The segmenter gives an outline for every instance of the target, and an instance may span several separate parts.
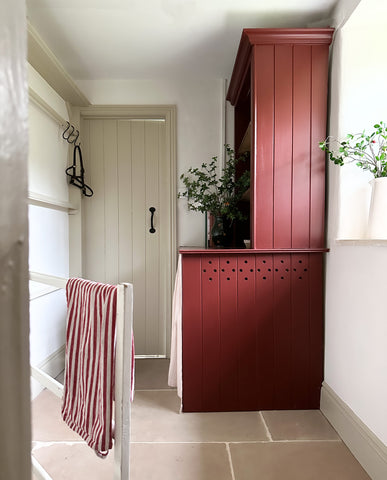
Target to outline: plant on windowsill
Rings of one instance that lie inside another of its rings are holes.
[[[234,151],[229,145],[225,145],[227,155],[227,159],[221,175],[218,177],[217,173],[218,169],[218,157],[212,157],[211,163],[203,163],[200,168],[189,168],[186,174],[180,176],[185,188],[184,192],[179,192],[178,197],[181,198],[186,197],[188,204],[188,209],[205,213],[210,213],[214,218],[214,225],[211,231],[212,240],[216,247],[221,247],[228,246],[230,233],[231,224],[236,220],[243,220],[247,218],[240,210],[238,205],[243,195],[250,186],[250,173],[247,169],[238,178],[236,175],[236,166],[239,162],[247,159],[248,153],[237,157]]]
[[[387,239],[387,217],[385,213],[387,210],[387,125],[382,121],[374,125],[374,129],[369,135],[364,132],[355,134],[348,134],[345,140],[341,142],[329,136],[324,142],[319,142],[319,147],[328,154],[329,159],[337,165],[342,166],[347,163],[353,162],[363,170],[371,172],[375,178],[370,183],[372,187],[371,201],[369,213],[368,231],[367,234],[370,239]]]
[[[387,125],[383,122],[374,125],[374,131],[368,135],[364,132],[355,134],[348,134],[345,140],[341,142],[337,139],[329,137],[323,142],[319,142],[319,147],[324,151],[328,153],[329,159],[337,165],[342,166],[346,163],[353,162],[365,171],[369,171],[377,178],[387,177]]]

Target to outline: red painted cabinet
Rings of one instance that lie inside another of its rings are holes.
[[[227,97],[235,109],[235,146],[250,150],[251,187],[250,192],[250,233],[252,250],[230,250],[182,251],[183,299],[183,411],[214,411],[318,408],[323,371],[323,267],[325,207],[325,157],[318,147],[318,141],[325,137],[326,122],[328,51],[334,29],[247,29],[243,31]]]
[[[322,375],[323,346],[322,301],[322,255],[318,252],[258,252],[235,253],[223,251],[184,252],[182,256],[183,294],[183,412],[318,408]]]

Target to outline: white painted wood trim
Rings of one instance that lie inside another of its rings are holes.
[[[321,395],[321,411],[338,433],[356,458],[373,480],[385,480],[387,477],[387,446],[372,432],[334,391],[329,385],[324,382],[322,386]]]
[[[66,288],[67,279],[65,278],[45,274],[37,272],[30,271],[29,274],[29,279],[36,282],[45,284],[62,289]]]
[[[64,345],[58,349],[37,365],[34,367],[36,371],[41,372],[47,375],[52,379],[56,377],[64,370],[65,360],[65,345]],[[41,384],[41,377],[37,378],[34,377],[31,371],[31,376],[35,381],[31,381],[31,398],[32,400],[38,396],[46,386]],[[57,388],[56,382],[54,387]]]
[[[29,95],[29,101],[34,104],[40,108],[50,117],[60,125],[66,126],[67,120],[63,117],[36,92],[33,88],[29,87],[28,91]]]
[[[27,24],[28,44],[28,61],[57,93],[65,100],[73,105],[80,106],[90,105],[90,102],[87,98],[81,91],[71,77],[63,67],[57,58],[28,20]]]
[[[78,209],[72,203],[60,200],[38,193],[29,191],[28,196],[28,200],[29,204],[42,207],[68,212],[69,214],[73,214],[77,213]]]
[[[170,206],[171,236],[170,240],[171,264],[169,284],[167,286],[168,298],[170,298],[170,310],[168,313],[169,322],[167,322],[167,336],[166,347],[167,357],[170,357],[171,339],[172,309],[172,303],[173,289],[177,266],[177,259],[178,255],[177,248],[177,220],[176,216],[177,200],[177,155],[176,151],[177,147],[177,136],[176,127],[177,123],[175,106],[171,106],[166,116],[167,124],[167,130],[170,134],[167,146],[167,154],[170,158]]]
[[[82,227],[83,213],[82,194],[80,189],[73,186],[69,185],[69,200],[71,205],[76,206],[76,210],[69,212],[69,277],[82,277]],[[67,101],[66,105],[70,122],[80,131],[80,120],[79,107],[73,107]],[[73,160],[71,149],[69,149],[68,156],[68,165],[71,165]],[[76,212],[76,216],[72,214]]]
[[[387,246],[387,240],[385,239],[336,239],[334,244],[341,246],[379,246],[377,247]]]
[[[40,289],[39,290],[36,294],[36,292],[31,293],[31,287],[30,290],[30,294],[29,298],[31,302],[32,301],[38,298],[40,298],[56,291],[61,290],[57,287],[53,287],[48,285],[46,285]]]
[[[129,480],[130,431],[131,399],[132,341],[133,305],[133,286],[130,284],[122,284],[117,286],[117,313],[116,336],[116,358],[115,381],[115,434],[114,457],[114,480]]]
[[[59,382],[46,373],[40,368],[31,366],[31,377],[38,381],[40,384],[52,392],[56,396],[61,399],[63,394],[63,385]]]
[[[84,118],[98,118],[100,117],[105,119],[114,118],[140,119],[144,120],[149,119],[163,119],[167,120],[167,118],[172,112],[176,113],[176,107],[173,105],[92,105],[80,108],[80,115]]]
[[[169,358],[165,355],[135,355],[135,359],[164,359]]]
[[[38,480],[52,480],[52,478],[48,473],[35,458],[32,454],[31,456],[32,470],[34,474]]]

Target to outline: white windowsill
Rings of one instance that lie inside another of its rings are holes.
[[[360,239],[351,238],[347,239],[336,239],[335,242],[336,245],[349,246],[387,246],[387,239]]]

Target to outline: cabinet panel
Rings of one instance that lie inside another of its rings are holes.
[[[220,362],[221,366],[220,375],[220,409],[226,411],[233,410],[238,402],[238,367],[239,345],[235,337],[235,333],[238,328],[238,318],[237,314],[238,300],[237,269],[237,256],[220,257],[220,302],[219,306],[220,318]]]
[[[201,294],[202,290],[201,279],[201,258],[186,257],[183,264],[182,283],[183,301],[182,310],[183,322],[182,326],[183,344],[183,356],[182,361],[183,377],[184,405],[185,411],[202,411],[202,390],[203,380],[202,376],[203,358],[203,351],[202,340],[203,336],[202,325],[202,301]]]
[[[274,315],[273,307],[275,300],[274,294],[275,284],[273,268],[273,255],[258,255],[255,261],[256,267],[255,271],[256,281],[256,289],[255,293],[256,303],[257,341],[257,355],[256,359],[257,377],[257,395],[256,402],[262,405],[262,409],[269,409],[273,408],[275,396],[275,389],[276,367],[275,363],[276,351],[276,346]]]
[[[310,158],[311,140],[310,136],[311,114],[311,46],[305,45],[294,46],[293,59],[293,170],[292,177],[293,189],[292,214],[292,248],[303,248],[308,247],[310,242],[309,233],[310,229],[309,224],[310,200]]]
[[[254,47],[253,56],[254,65],[260,65],[260,69],[252,68],[252,125],[253,145],[252,160],[253,170],[252,181],[254,195],[252,205],[253,210],[252,215],[253,222],[252,229],[252,248],[273,248],[273,209],[274,205],[273,190],[273,179],[274,172],[273,167],[274,105],[274,45],[260,45]]]
[[[327,60],[328,56],[328,46],[324,45],[314,45],[312,48],[312,67],[311,90],[311,110],[316,113],[312,117],[311,130],[311,186],[310,209],[310,248],[324,247],[324,229],[325,223],[324,219],[325,199],[325,154],[318,146],[319,142],[326,137],[327,94],[327,90],[328,64]]]
[[[202,365],[203,375],[202,379],[203,385],[202,395],[203,409],[206,411],[215,411],[220,401],[220,382],[222,366],[220,360],[220,319],[219,310],[220,304],[219,285],[220,281],[219,274],[219,257],[210,256],[202,259],[202,264],[201,281],[202,287],[201,294],[202,302],[201,306],[202,314],[202,349],[203,361]]]
[[[305,345],[310,345],[309,339],[310,335],[310,323],[312,319],[310,314],[309,305],[310,292],[308,255],[291,255],[291,314],[292,320],[291,333],[292,355],[291,360],[293,384],[293,395],[292,408],[299,409],[303,408],[305,401],[309,401],[309,383],[311,378],[310,363],[310,347],[305,348]]]
[[[274,131],[282,133],[274,136],[274,199],[273,222],[273,248],[285,248],[290,246],[292,242],[292,194],[293,142],[293,128],[292,124],[293,120],[293,47],[289,45],[275,45],[275,108]]]
[[[293,346],[291,341],[288,340],[292,338],[292,326],[291,315],[289,321],[289,312],[291,312],[292,291],[291,287],[292,283],[291,268],[291,255],[287,254],[283,254],[274,256],[274,273],[273,302],[270,306],[273,311],[273,321],[274,339],[273,344],[275,345],[274,356],[274,375],[277,380],[275,386],[275,394],[272,408],[276,409],[280,408],[281,403],[284,402],[290,405],[292,404],[292,395],[293,385],[292,378],[293,372],[291,359],[293,351]]]
[[[320,253],[250,254],[192,255],[183,255],[183,411],[216,411],[319,408],[319,392],[322,381],[322,294],[322,262]]]
[[[256,363],[257,351],[257,330],[255,292],[255,257],[251,255],[241,255],[237,257],[237,264],[238,272],[237,277],[238,299],[237,313],[238,323],[238,327],[235,333],[238,344],[238,404],[243,404],[247,410],[253,410],[256,403],[257,367]]]

